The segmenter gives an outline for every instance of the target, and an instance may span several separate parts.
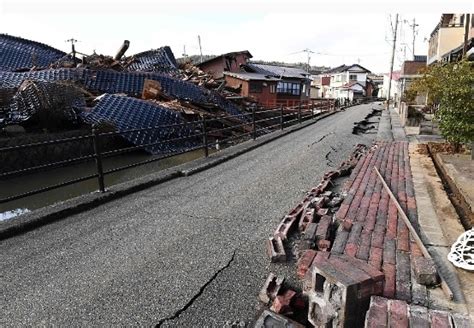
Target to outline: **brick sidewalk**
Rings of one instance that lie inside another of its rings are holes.
[[[383,296],[422,305],[428,305],[428,294],[425,286],[417,282],[413,271],[417,266],[423,256],[415,242],[411,240],[408,229],[398,214],[395,204],[384,189],[373,168],[377,167],[412,223],[418,230],[416,204],[410,167],[407,142],[379,142],[357,165],[344,187],[347,195],[344,201],[336,215],[336,219],[341,223],[336,233],[336,237],[331,252],[349,255],[365,261],[385,273],[385,282],[383,290]]]

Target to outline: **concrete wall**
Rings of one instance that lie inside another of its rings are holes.
[[[462,44],[464,39],[464,29],[463,25],[458,27],[442,27],[430,38],[429,42],[429,46],[427,63],[430,64],[440,60],[443,55]]]

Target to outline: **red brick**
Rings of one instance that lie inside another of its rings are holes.
[[[328,208],[320,208],[317,210],[317,214],[319,217],[327,215],[328,211]]]
[[[381,297],[376,296],[372,296],[371,299],[369,309],[366,315],[365,328],[382,328],[387,327],[388,317],[388,300]]]
[[[388,320],[390,328],[405,328],[409,327],[408,314],[408,308],[406,302],[397,300],[391,300],[387,303],[389,303],[389,318]]]
[[[314,250],[306,250],[299,259],[298,261],[297,270],[297,276],[301,279],[303,279],[306,273],[309,269],[313,261],[317,254],[318,253]]]
[[[332,219],[330,216],[324,215],[320,220],[317,227],[316,234],[316,238],[317,240],[328,239],[329,236]]]
[[[392,298],[396,295],[395,294],[396,269],[394,264],[383,263],[382,270],[385,275],[385,282],[384,287],[383,296],[388,298]]]
[[[376,269],[380,269],[382,264],[382,256],[383,252],[382,248],[375,247],[371,247],[370,251],[369,252],[369,264],[376,268]]]
[[[279,293],[280,289],[281,288],[285,278],[276,276],[272,273],[270,273],[266,281],[259,294],[258,299],[265,304],[269,304],[271,300],[275,299],[276,295]]]
[[[350,256],[356,257],[354,256],[357,254],[358,246],[357,244],[351,243],[347,243],[345,249],[344,253]]]
[[[350,231],[352,227],[353,221],[349,219],[345,219],[342,223],[342,226],[344,230],[349,231]]]
[[[398,250],[402,250],[406,252],[409,252],[410,248],[409,244],[410,242],[409,235],[409,231],[407,227],[403,221],[399,219],[398,223],[397,240],[397,248]]]
[[[431,328],[449,328],[451,327],[448,313],[443,311],[430,310],[429,312],[431,321]]]
[[[411,255],[414,256],[423,256],[423,254],[421,250],[417,244],[413,241],[411,241],[410,244]]]
[[[275,312],[275,313],[282,314],[292,312],[292,310],[290,306],[290,302],[292,301],[293,297],[295,297],[296,293],[295,291],[289,289],[280,295],[277,295],[273,302],[271,308],[269,309]]]

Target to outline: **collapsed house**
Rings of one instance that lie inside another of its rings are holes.
[[[242,114],[242,108],[247,106],[232,102],[224,97],[212,77],[190,63],[185,63],[180,69],[171,49],[167,46],[143,52],[128,57],[124,56],[129,44],[127,40],[115,57],[94,54],[79,60],[73,56],[43,44],[0,33],[0,117],[0,128],[10,125],[21,125],[26,128],[43,123],[40,117],[56,118],[70,129],[72,125],[78,128],[105,123],[118,131],[126,140],[135,145],[144,145],[143,149],[152,154],[190,149],[196,145],[196,140],[189,140],[173,143],[170,149],[163,146],[145,146],[151,142],[163,139],[170,131],[144,131],[139,135],[121,132],[132,129],[195,121],[205,116],[210,117],[217,116],[222,117],[219,128],[248,121]],[[171,132],[174,137],[190,137],[190,130],[182,128]],[[49,125],[38,128],[49,130],[53,127]],[[235,133],[230,130],[225,132],[231,136]],[[105,94],[97,103],[95,98]]]

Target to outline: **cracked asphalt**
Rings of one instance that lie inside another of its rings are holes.
[[[352,135],[353,123],[362,120],[376,104],[368,104],[350,108],[215,167],[188,177],[182,177],[105,204],[101,206],[4,241],[0,242],[0,323],[2,327],[32,325],[77,326],[132,325],[174,327],[222,327],[228,321],[248,324],[254,320],[258,309],[257,295],[270,270],[291,270],[289,265],[271,265],[264,251],[264,242],[272,233],[281,218],[303,197],[305,192],[315,186],[326,172],[347,158],[357,143],[371,144],[376,135]]]

